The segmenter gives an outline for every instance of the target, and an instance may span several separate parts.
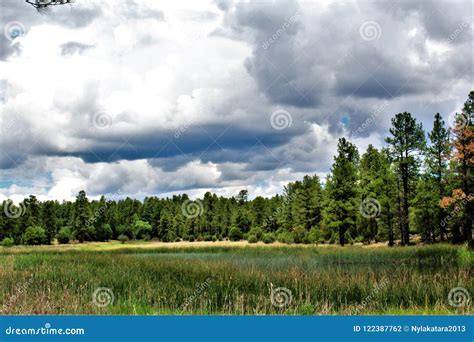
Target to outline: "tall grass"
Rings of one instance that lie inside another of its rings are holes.
[[[0,309],[2,314],[302,314],[394,314],[398,313],[435,314],[469,314],[471,308],[467,305],[459,309],[449,306],[447,296],[453,287],[463,287],[474,295],[472,280],[474,260],[472,253],[459,247],[445,246],[364,249],[358,248],[275,247],[232,248],[228,247],[135,249],[131,248],[107,251],[89,251],[27,250],[13,253],[3,250],[0,254]],[[282,309],[271,304],[271,292],[278,287],[285,287],[292,292],[292,301]],[[114,303],[102,308],[93,304],[92,293],[100,287],[112,289],[114,296]]]

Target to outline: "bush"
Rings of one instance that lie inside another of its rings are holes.
[[[292,236],[294,242],[297,243],[307,243],[307,234],[308,234],[305,228],[301,227],[297,227],[293,229]]]
[[[212,238],[213,243],[214,242],[218,241],[218,239],[216,235],[213,235]]]
[[[111,227],[109,224],[105,224],[103,225],[97,229],[97,236],[99,241],[107,241],[111,239],[113,235],[113,232]]]
[[[62,227],[59,231],[56,237],[58,242],[61,244],[67,244],[72,238],[72,233],[70,228],[68,227]]]
[[[248,242],[251,243],[257,243],[258,241],[257,237],[254,235],[249,235],[248,238]]]
[[[12,247],[14,244],[14,239],[12,238],[6,237],[2,240],[1,245],[4,247]]]
[[[288,244],[292,244],[294,241],[293,236],[290,232],[286,231],[281,231],[277,236],[277,240],[280,242]]]
[[[46,234],[45,230],[42,227],[38,226],[31,226],[27,228],[23,234],[22,239],[23,244],[30,245],[37,245],[46,244],[48,240]]]
[[[152,231],[152,227],[149,223],[145,221],[138,220],[133,224],[132,229],[132,235],[134,239],[141,239],[146,236],[150,236],[150,235]],[[175,237],[176,236],[172,236],[169,238],[174,239]],[[173,240],[168,240],[171,241]]]
[[[240,229],[236,227],[232,227],[230,230],[229,235],[229,239],[232,241],[238,241],[242,239],[242,233]]]
[[[262,241],[267,244],[275,242],[275,237],[273,233],[265,233],[263,236]]]
[[[129,239],[132,237],[132,233],[130,228],[126,225],[120,225],[116,228],[116,232],[118,236],[122,235],[126,235]]]
[[[174,242],[179,238],[174,230],[169,230],[165,237],[164,236],[164,241],[167,242]]]
[[[118,238],[118,240],[123,244],[128,241],[129,241],[129,239],[127,235],[121,234],[123,235],[119,235]]]
[[[316,227],[314,227],[310,229],[310,230],[307,237],[309,243],[322,243],[324,242],[324,238],[320,229]]]
[[[264,234],[263,230],[259,227],[252,227],[249,232],[248,235],[253,235],[258,239],[256,240],[260,240],[262,239]]]

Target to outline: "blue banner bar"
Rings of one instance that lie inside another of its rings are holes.
[[[295,342],[380,341],[427,341],[474,342],[474,317],[470,316],[306,316],[300,317],[288,316],[133,316],[0,316],[0,342],[17,341],[115,341],[138,341],[169,342],[173,341],[238,342],[280,342]]]

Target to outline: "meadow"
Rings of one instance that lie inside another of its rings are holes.
[[[474,256],[463,247],[450,245],[365,248],[361,246],[329,247],[235,243],[205,243],[169,244],[135,243],[122,245],[116,242],[78,245],[0,248],[0,314],[45,314],[176,315],[284,315],[453,314],[472,314],[470,302],[458,307],[450,304],[448,295],[452,288],[461,287],[473,294]]]

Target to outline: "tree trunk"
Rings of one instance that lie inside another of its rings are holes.
[[[342,227],[340,227],[339,230],[339,241],[341,246],[344,246],[345,242],[345,238],[344,237],[345,233],[345,229]]]
[[[401,244],[404,245],[404,240],[403,229],[404,225],[403,221],[405,220],[403,213],[401,203],[400,192],[400,182],[398,176],[397,177],[397,207],[399,219],[399,227],[401,239]]]
[[[465,205],[465,209],[463,231],[463,239],[467,242],[470,249],[474,249],[474,243],[472,239],[472,225],[473,221],[472,217],[474,209],[472,201],[470,201],[470,197],[469,176],[469,166],[467,162],[467,158],[465,157],[462,163],[463,187],[463,191],[466,197],[467,201]]]
[[[394,246],[394,238],[393,233],[392,220],[390,206],[387,207],[388,213],[387,211],[388,221],[389,234],[388,237],[389,241],[388,245],[391,247]]]
[[[403,185],[403,210],[405,218],[403,224],[403,231],[402,244],[404,245],[408,245],[409,243],[409,218],[408,187],[408,174],[407,165],[405,165],[403,169],[402,179]]]

